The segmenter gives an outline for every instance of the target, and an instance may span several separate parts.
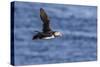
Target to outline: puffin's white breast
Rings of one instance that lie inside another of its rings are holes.
[[[44,37],[43,39],[50,39],[55,38],[53,34],[52,36],[48,37]]]

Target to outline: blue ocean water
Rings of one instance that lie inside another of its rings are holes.
[[[40,64],[59,63],[72,62],[91,61],[95,61],[97,58],[97,7],[95,6],[89,6],[71,5],[58,4],[40,3],[21,2],[15,2],[15,5],[14,10],[15,8],[14,17],[14,47],[15,65],[23,65]],[[50,25],[52,29],[56,31],[60,31],[63,35],[64,36],[48,40],[32,40],[32,37],[37,33],[33,31],[42,31],[42,22],[40,18],[40,8],[44,8],[50,19]]]

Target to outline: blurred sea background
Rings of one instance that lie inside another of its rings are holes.
[[[97,59],[97,7],[95,6],[91,6],[75,5],[55,4],[45,3],[27,2],[18,2],[16,1],[14,5],[15,12],[14,13],[14,53],[15,65],[24,65],[41,64],[45,64],[58,63],[73,62],[92,61],[96,61]],[[61,37],[56,38],[48,40],[42,40],[44,39],[38,40],[32,40],[32,37],[37,33],[33,31],[42,31],[42,22],[40,18],[40,8],[42,8],[45,10],[49,17],[50,21],[50,25],[52,29],[52,30],[59,31],[64,35]]]

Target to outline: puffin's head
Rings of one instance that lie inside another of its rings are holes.
[[[54,32],[54,35],[55,37],[62,36],[61,32],[56,32],[58,31]]]

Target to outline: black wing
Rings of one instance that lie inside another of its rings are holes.
[[[43,8],[40,8],[40,17],[43,22],[43,32],[46,32],[44,33],[49,32],[51,31],[49,21],[50,23],[50,21],[46,13]]]

